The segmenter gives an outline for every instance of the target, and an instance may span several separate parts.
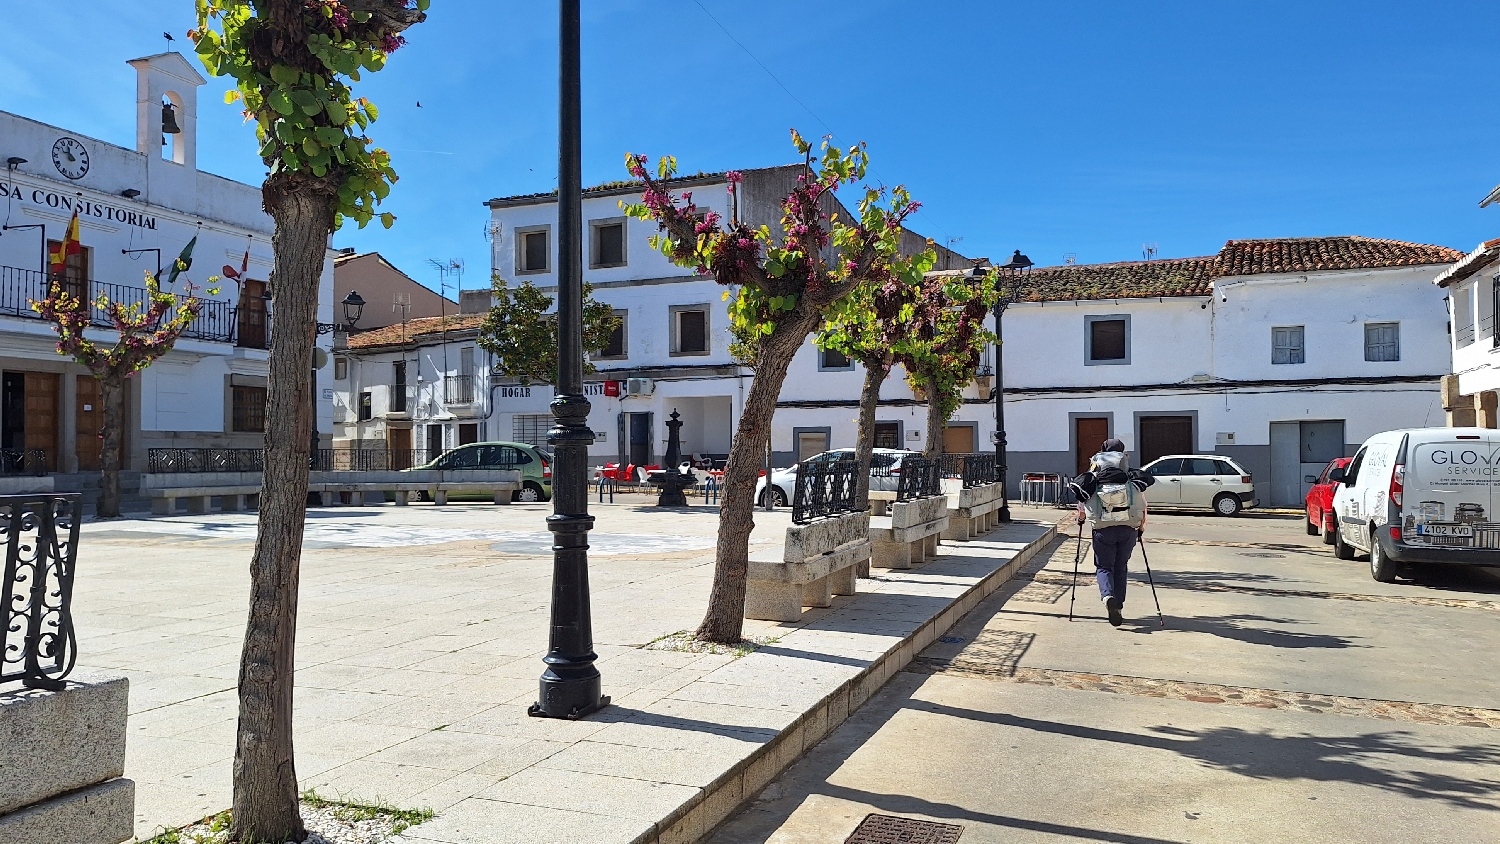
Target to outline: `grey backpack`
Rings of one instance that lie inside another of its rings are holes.
[[[1101,484],[1098,488],[1096,494],[1097,503],[1094,521],[1097,526],[1127,525],[1134,524],[1131,511],[1134,503],[1135,489],[1130,482],[1114,484]]]

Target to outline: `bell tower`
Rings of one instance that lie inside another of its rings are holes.
[[[207,82],[185,57],[176,52],[165,52],[127,61],[137,71],[137,151],[196,170],[196,116],[197,90]]]

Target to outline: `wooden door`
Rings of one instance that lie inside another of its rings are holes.
[[[412,431],[408,428],[389,428],[388,433],[388,448],[390,456],[390,468],[394,470],[407,469],[413,465],[412,458]]]
[[[975,427],[966,425],[962,426],[945,426],[943,430],[943,454],[967,454],[975,452]]]
[[[1109,437],[1109,420],[1105,418],[1075,418],[1075,474],[1081,474],[1088,471],[1091,457],[1099,451],[1102,445]]]
[[[240,297],[236,310],[237,324],[237,345],[241,347],[261,349],[266,348],[266,330],[267,326],[265,293],[266,282],[254,280],[246,280],[242,283]]]
[[[1162,456],[1171,454],[1186,455],[1195,453],[1192,416],[1143,416],[1139,418],[1140,438],[1138,465],[1144,465]]]
[[[58,470],[60,376],[55,373],[26,372],[24,392],[25,398],[25,448],[30,449],[41,449],[45,451],[47,471],[54,472]]]
[[[102,436],[105,418],[99,381],[91,375],[76,375],[75,444],[79,471],[97,471],[102,469]]]

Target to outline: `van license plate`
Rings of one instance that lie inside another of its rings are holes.
[[[1473,527],[1469,525],[1456,525],[1426,524],[1419,526],[1419,533],[1431,536],[1460,537],[1473,537]]]

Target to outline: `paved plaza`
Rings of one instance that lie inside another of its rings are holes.
[[[704,787],[805,717],[806,713],[1044,532],[1040,525],[1015,525],[1015,538],[970,543],[919,569],[859,581],[862,594],[788,624],[748,621],[746,635],[776,641],[747,658],[652,649],[643,646],[699,622],[710,586],[717,512],[709,507],[670,512],[622,496],[620,504],[593,506],[598,519],[591,558],[594,634],[611,708],[583,722],[528,719],[546,646],[551,570],[546,505],[334,508],[310,511],[299,608],[295,734],[299,782],[323,796],[437,810],[439,817],[408,832],[414,841],[550,841],[545,832],[624,842],[702,796]],[[245,618],[254,514],[214,514],[87,524],[83,531],[76,602],[81,667],[123,671],[131,680],[126,775],[138,781],[136,834],[142,838],[228,807],[237,702],[234,688]],[[788,513],[758,513],[754,545],[781,545]]]
[[[1123,628],[1109,628],[1085,559],[1073,623],[1067,620],[1075,545],[1068,537],[951,630],[952,641],[933,644],[868,704],[710,839],[711,844],[810,844],[841,841],[870,812],[963,825],[962,844],[1082,842],[1137,844],[1268,841],[1500,842],[1500,704],[1500,572],[1437,566],[1397,585],[1373,582],[1365,562],[1339,561],[1294,518],[1152,515],[1147,547],[1166,620],[1160,627],[1137,552]]]

